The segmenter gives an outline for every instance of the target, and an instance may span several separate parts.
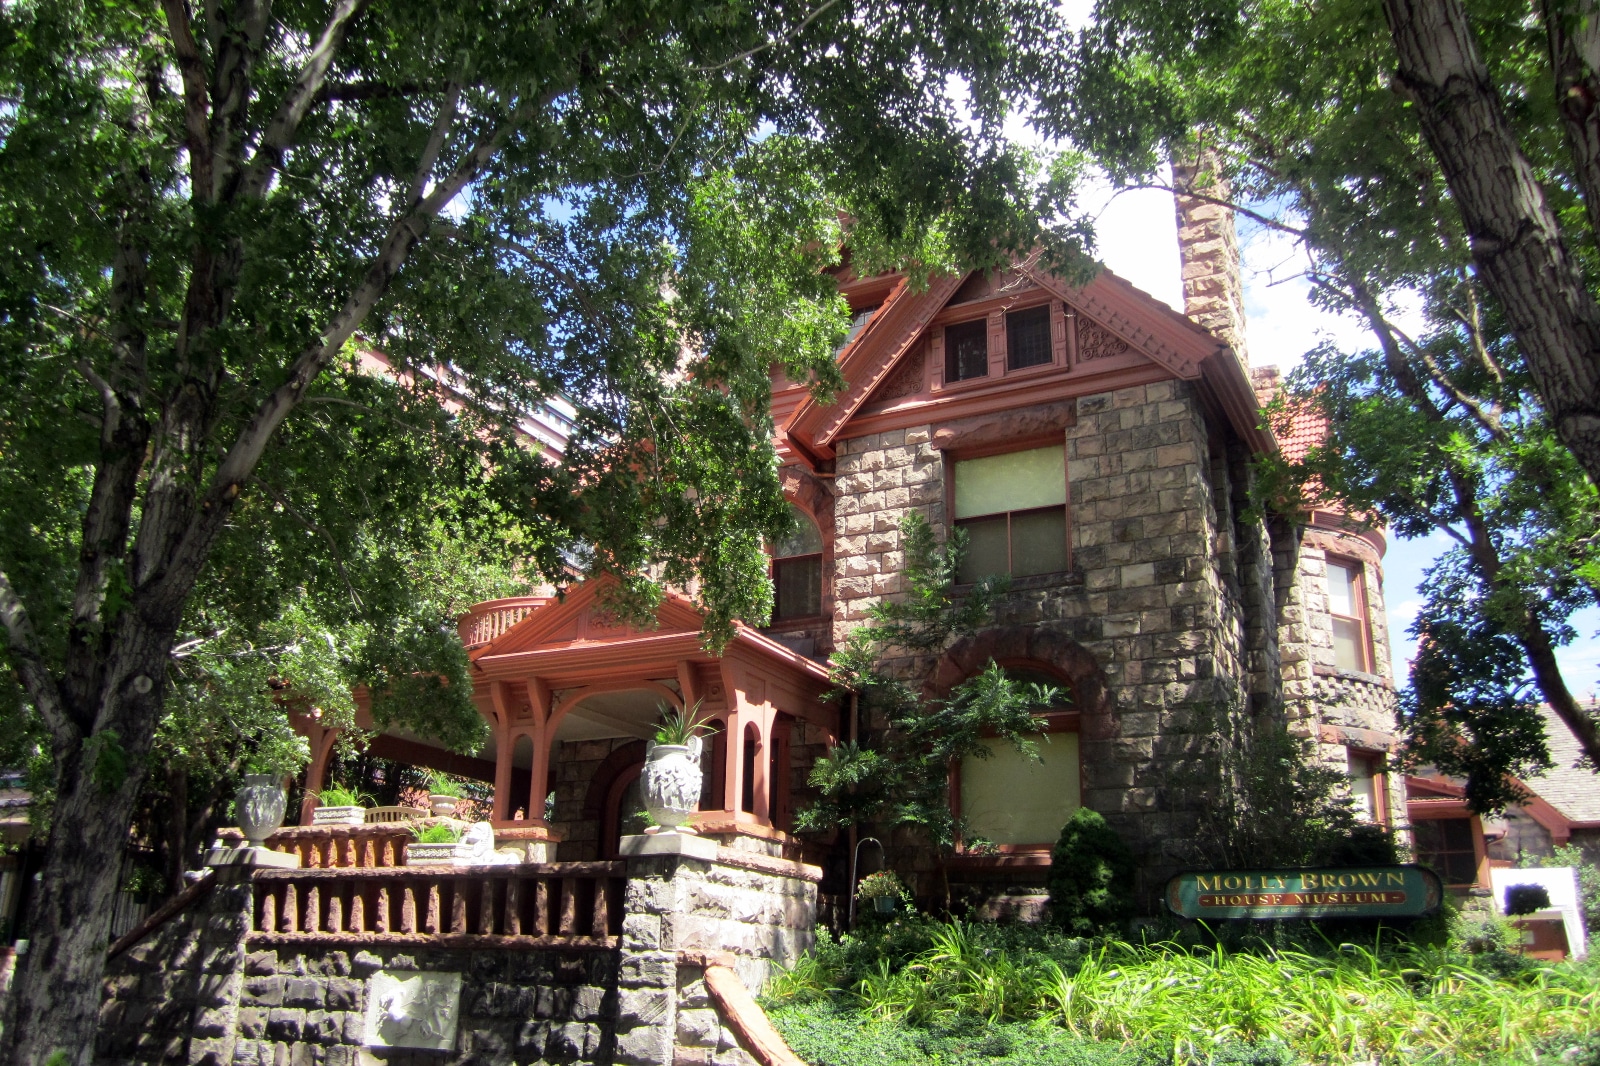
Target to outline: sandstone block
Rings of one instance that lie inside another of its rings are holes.
[[[270,1039],[293,1042],[301,1039],[306,1013],[301,1009],[275,1008],[269,1012],[266,1028],[266,1034]]]

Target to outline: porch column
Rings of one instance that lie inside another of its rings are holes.
[[[323,726],[314,715],[306,713],[290,713],[289,718],[292,727],[308,740],[311,756],[307,769],[305,789],[299,819],[300,825],[311,825],[313,818],[313,812],[320,803],[318,793],[325,787],[327,770],[339,730]]]
[[[724,769],[724,806],[734,822],[740,821],[743,815],[742,803],[743,797],[746,732],[749,716],[741,695],[735,691],[729,691],[729,705],[726,717],[726,753]]]
[[[510,791],[515,747],[517,735],[511,728],[512,708],[505,681],[493,681],[490,687],[491,700],[494,718],[493,725],[496,744],[496,761],[492,813],[492,820],[509,820],[511,812],[511,798]]]
[[[535,725],[529,732],[532,745],[530,772],[530,785],[527,812],[527,821],[549,828],[545,816],[545,803],[549,790],[549,767],[557,722],[553,720],[554,707],[550,687],[541,677],[528,677],[526,684]]]
[[[757,726],[758,746],[752,765],[754,779],[753,786],[753,815],[756,821],[763,825],[771,825],[771,775],[769,771],[771,759],[771,728],[774,715],[770,708],[763,707],[757,708],[752,722]]]

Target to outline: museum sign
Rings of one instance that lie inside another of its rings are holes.
[[[1196,871],[1180,873],[1168,882],[1165,902],[1175,914],[1195,919],[1346,917],[1412,917],[1436,910],[1442,899],[1442,884],[1434,872],[1413,865],[1385,865],[1368,867],[1239,871]]]

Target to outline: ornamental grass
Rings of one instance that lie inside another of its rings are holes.
[[[1486,972],[1469,957],[1437,949],[1403,946],[1378,952],[1347,943],[1322,953],[1265,948],[1252,951],[1110,942],[1091,945],[1076,959],[1063,960],[1060,954],[989,946],[979,928],[954,921],[933,927],[927,948],[901,961],[883,957],[858,977],[829,966],[826,950],[808,958],[772,985],[774,1005],[827,999],[876,1021],[914,1027],[947,1026],[964,1017],[992,1023],[1027,1021],[1058,1027],[1086,1041],[1159,1048],[1168,1062],[1208,1062],[1225,1046],[1281,1044],[1296,1061],[1327,1063],[1558,1061],[1561,1042],[1575,1043],[1600,1032],[1600,973],[1594,966],[1534,965],[1505,977]]]

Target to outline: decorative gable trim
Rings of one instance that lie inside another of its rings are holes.
[[[927,325],[965,280],[964,275],[935,279],[923,293],[912,293],[904,278],[858,338],[841,356],[841,369],[848,387],[826,407],[808,395],[799,405],[786,428],[788,436],[806,452],[831,459],[834,439],[913,345]]]
[[[642,631],[626,625],[599,625],[593,617],[602,591],[619,584],[614,577],[602,576],[583,583],[560,600],[552,602],[536,610],[497,639],[474,653],[473,659],[534,650],[542,646],[630,639],[641,636],[677,633],[700,633],[704,617],[687,599],[670,593],[657,611],[657,629]]]
[[[1193,380],[1200,376],[1202,363],[1221,346],[1214,338],[1186,320],[1180,323],[1156,322],[1151,329],[1140,324],[1139,317],[1149,322],[1152,299],[1103,270],[1083,289],[1073,289],[1047,273],[1030,260],[1019,269],[1038,285],[1082,312],[1107,334],[1096,340],[1103,355],[1120,354],[1114,350],[1118,339],[1182,379]],[[1082,350],[1086,327],[1080,327],[1080,359],[1095,358]]]

